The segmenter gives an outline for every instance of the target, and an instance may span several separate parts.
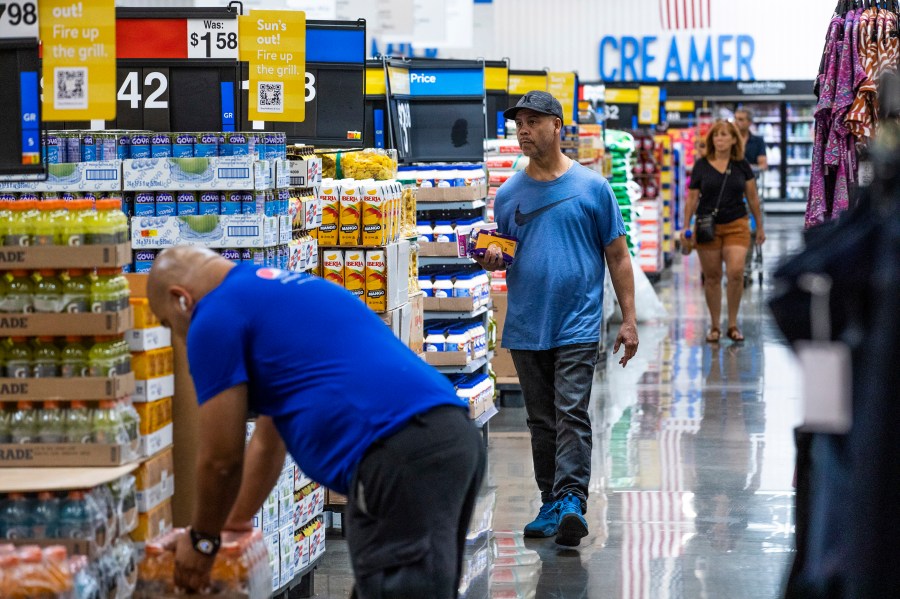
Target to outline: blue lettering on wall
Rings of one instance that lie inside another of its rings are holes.
[[[738,80],[756,80],[752,68],[752,60],[755,53],[755,41],[753,37],[748,35],[739,35],[737,38],[737,71],[736,75]]]
[[[684,75],[676,37],[672,37],[668,56],[666,60],[665,71],[662,78],[664,80],[672,80],[679,81],[684,79]],[[674,77],[670,77],[670,75],[674,75]]]
[[[599,65],[600,76],[602,80],[608,80],[612,81],[618,79],[618,69],[613,69],[611,73],[607,73],[605,66],[606,48],[608,44],[613,51],[617,51],[619,46],[615,38],[608,36],[604,36],[600,42]]]
[[[638,80],[638,73],[635,64],[638,56],[639,48],[639,43],[637,39],[633,37],[627,36],[622,38],[621,43],[621,75],[624,80],[629,80],[633,81]],[[631,72],[631,78],[628,79],[626,73]]]
[[[647,82],[658,81],[657,77],[653,76],[648,72],[650,64],[656,60],[656,55],[651,53],[651,45],[657,42],[657,36],[645,36],[642,40],[641,63],[642,61],[641,80]]]
[[[715,80],[716,76],[714,68],[713,57],[712,42],[711,38],[707,38],[702,63],[700,60],[696,42],[696,38],[692,36],[690,42],[690,48],[689,61],[687,75],[687,80],[704,80],[704,74],[708,66],[709,73],[709,80]],[[698,74],[694,77],[695,69]]]
[[[726,75],[725,69],[726,65],[732,60],[733,56],[727,52],[725,45],[731,43],[734,38],[732,35],[724,35],[719,37],[718,42],[718,72],[720,81],[732,81],[736,78],[730,75]]]

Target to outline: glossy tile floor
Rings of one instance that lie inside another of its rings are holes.
[[[704,599],[776,599],[792,560],[794,449],[792,435],[799,411],[798,373],[793,356],[778,335],[763,302],[772,279],[767,276],[781,257],[799,247],[802,220],[790,217],[769,218],[764,284],[750,286],[744,297],[740,320],[747,341],[739,347],[726,340],[716,347],[703,342],[709,324],[695,255],[677,262],[656,287],[670,317],[641,327],[639,355],[624,370],[611,359],[597,368],[591,405],[594,445],[588,517],[590,534],[576,550],[561,549],[551,540],[523,540],[521,530],[540,507],[523,408],[504,408],[491,424],[488,477],[473,523],[462,596],[475,598]],[[316,597],[347,598],[353,585],[344,541],[329,539],[325,558],[315,577]]]

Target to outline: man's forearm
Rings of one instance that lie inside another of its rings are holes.
[[[285,446],[277,435],[274,440],[258,428],[251,439],[245,454],[244,473],[236,500],[227,521],[228,525],[240,525],[252,519],[253,515],[257,513],[265,501],[281,474],[286,454]]]
[[[241,460],[217,460],[200,458],[197,465],[196,476],[197,494],[192,525],[195,530],[209,534],[217,534],[221,532],[234,503],[241,485]]]
[[[611,280],[621,309],[624,322],[636,323],[635,294],[634,278],[630,255],[626,251],[624,256],[617,256],[610,261],[609,268]]]

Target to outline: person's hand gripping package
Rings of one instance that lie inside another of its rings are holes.
[[[495,271],[506,270],[507,265],[503,258],[502,250],[497,246],[490,246],[486,251],[483,257],[473,256],[475,260],[481,267],[490,272]]]

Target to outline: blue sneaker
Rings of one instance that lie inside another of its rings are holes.
[[[582,507],[581,500],[572,494],[569,494],[559,501],[559,521],[556,539],[556,543],[563,546],[572,547],[578,546],[583,538],[588,535],[588,527],[585,519],[582,514]]]
[[[527,538],[546,538],[557,534],[559,521],[559,502],[554,501],[552,502],[544,503],[540,509],[537,517],[524,527],[524,536]]]

